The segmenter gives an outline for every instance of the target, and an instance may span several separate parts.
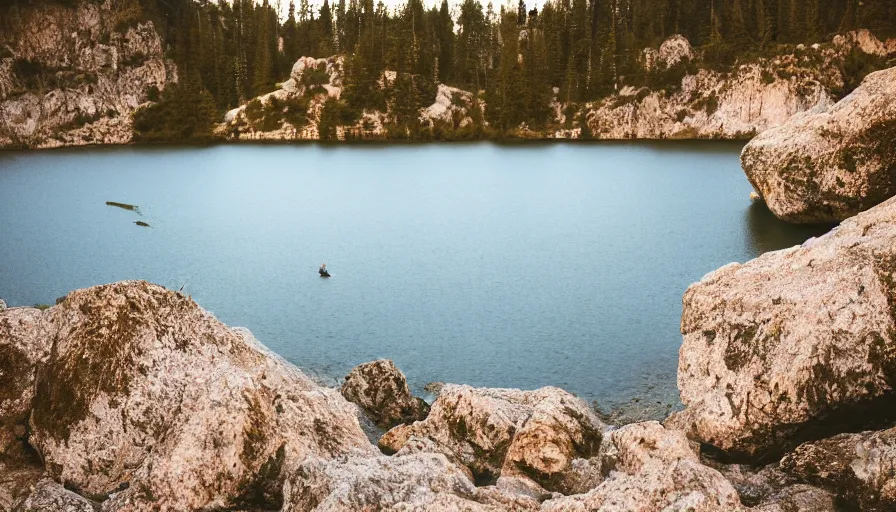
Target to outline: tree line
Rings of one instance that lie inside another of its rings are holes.
[[[121,0],[139,2],[144,18],[154,21],[179,69],[179,85],[162,96],[174,100],[174,94],[182,96],[173,107],[197,105],[200,112],[223,112],[271,90],[288,77],[293,63],[301,56],[324,57],[339,53],[346,56],[345,88],[339,114],[330,118],[353,119],[364,109],[392,109],[399,132],[415,129],[417,110],[432,103],[438,82],[477,92],[477,101],[485,101],[488,124],[501,131],[524,123],[536,129],[549,119],[549,101],[557,88],[560,102],[576,104],[605,97],[624,85],[655,85],[656,80],[669,80],[646,72],[639,61],[643,48],[654,47],[673,34],[680,34],[705,52],[702,65],[724,68],[737,60],[770,53],[780,44],[814,43],[829,39],[835,33],[867,27],[880,37],[896,36],[896,0],[548,0],[540,10],[521,1],[516,5],[483,4],[478,0],[466,0],[452,8],[446,1],[428,7],[419,0],[410,0],[394,10],[372,0],[324,0],[322,4],[289,3],[286,17],[281,17],[270,0]],[[396,70],[398,78],[383,89],[383,71]]]

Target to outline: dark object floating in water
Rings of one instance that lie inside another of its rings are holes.
[[[135,205],[128,204],[111,201],[107,201],[105,204],[109,206],[112,206],[132,211],[139,212],[139,207]]]
[[[146,227],[151,227],[148,223],[141,221],[135,221],[134,223],[139,226]]]
[[[321,269],[319,269],[319,273],[321,277],[331,277],[328,271]]]

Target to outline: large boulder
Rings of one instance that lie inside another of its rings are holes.
[[[854,215],[896,195],[896,72],[896,67],[868,75],[857,89],[829,109],[795,116],[782,125],[763,132],[745,146],[741,158],[745,174],[773,213],[784,220],[801,223],[817,223],[838,221]]]
[[[302,512],[312,510],[323,512],[370,510],[427,510],[476,512],[514,510],[518,511],[537,510],[538,502],[529,498],[507,494],[493,488],[477,488],[462,469],[453,464],[441,454],[417,453],[405,456],[385,457],[364,457],[352,456],[329,460],[315,459],[307,461],[290,474],[284,485],[284,501],[283,512]]]
[[[684,295],[681,329],[684,339],[680,352],[678,384],[686,409],[669,419],[666,424],[685,429],[692,437],[738,458],[771,459],[803,441],[857,427],[892,412],[896,380],[896,198],[845,221],[830,233],[797,247],[768,253],[745,264],[730,264],[706,275],[700,282],[690,286]]]
[[[489,389],[447,384],[441,391],[426,420],[393,428],[381,438],[380,447],[388,452],[398,452],[412,439],[429,439],[435,449],[451,456],[470,469],[478,483],[491,483],[499,477],[517,476],[529,478],[549,490],[561,490],[574,459],[588,459],[597,453],[604,428],[591,409],[581,400],[558,388],[546,387],[531,392],[512,389]]]
[[[342,395],[348,400],[357,404],[368,413],[377,425],[383,428],[390,428],[403,423],[411,423],[425,418],[429,411],[429,405],[423,400],[412,395],[404,376],[391,360],[378,360],[358,365],[347,375],[341,389]]]
[[[841,434],[827,439],[803,444],[783,458],[780,464],[783,470],[814,484],[832,489],[846,501],[861,510],[871,512],[896,510],[896,427],[882,431],[873,431],[851,434]]]
[[[583,512],[596,510],[625,512],[674,511],[709,512],[742,510],[737,491],[718,471],[702,464],[683,433],[666,429],[656,421],[627,425],[608,434],[600,450],[600,462],[606,479],[587,493],[547,500],[542,508],[546,512]]]
[[[330,457],[349,452],[376,453],[358,424],[356,407],[343,399],[338,391],[320,387],[258,343],[248,332],[231,330],[185,296],[145,282],[130,281],[74,291],[46,312],[53,342],[51,354],[38,370],[30,422],[30,443],[39,452],[49,474],[82,495],[104,501],[104,510],[189,510],[243,506],[249,508],[280,507],[283,468],[311,456]]]

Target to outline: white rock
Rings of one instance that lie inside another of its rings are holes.
[[[37,483],[32,493],[13,512],[95,512],[97,508],[95,504],[75,493],[67,490],[61,485],[49,479],[44,479]]]
[[[678,383],[685,409],[666,423],[686,430],[693,438],[735,455],[753,459],[771,459],[816,433],[848,428],[875,412],[875,401],[893,398],[896,372],[896,320],[893,307],[896,302],[896,198],[843,222],[838,229],[805,246],[768,253],[745,264],[730,264],[706,275],[700,282],[690,286],[684,295],[681,328],[684,339],[679,358]]]
[[[477,489],[464,473],[441,454],[420,453],[401,457],[363,457],[351,456],[330,460],[312,459],[303,464],[290,474],[284,485],[284,504],[281,512],[302,512],[310,510],[325,512],[372,510],[409,510],[467,511],[471,512],[513,510],[537,510],[538,502],[530,498],[508,495],[497,489]]]

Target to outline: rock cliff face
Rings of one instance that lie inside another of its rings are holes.
[[[824,108],[833,103],[829,81],[836,78],[823,76],[833,69],[807,65],[798,70],[803,74],[792,78],[782,78],[782,70],[799,63],[799,59],[785,57],[777,61],[742,65],[728,75],[706,69],[684,76],[676,92],[658,91],[629,87],[593,105],[588,114],[588,122],[594,137],[602,139],[664,139],[671,138],[746,139],[769,128],[782,124],[794,114],[817,108]]]
[[[168,83],[176,80],[176,67],[163,57],[163,43],[150,22],[139,22],[139,3],[107,0],[103,3],[79,2],[75,9],[47,3],[11,11],[5,25],[11,29],[0,33],[0,80],[0,146],[50,147],[95,144],[121,144],[131,141],[131,113],[144,102],[150,89],[163,90]]]
[[[896,67],[870,74],[856,90],[829,109],[797,116],[777,128],[766,131],[750,142],[743,150],[742,163],[747,176],[773,213],[784,220],[804,223],[840,221],[896,195],[896,100]]]
[[[807,439],[855,428],[861,421],[887,414],[892,408],[896,387],[896,198],[848,220],[828,234],[797,247],[766,254],[746,264],[730,264],[705,276],[700,282],[689,287],[684,296],[681,329],[684,339],[680,352],[678,383],[685,409],[668,423],[686,429],[694,438],[738,457],[771,458]]]

